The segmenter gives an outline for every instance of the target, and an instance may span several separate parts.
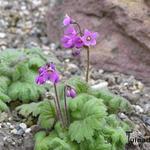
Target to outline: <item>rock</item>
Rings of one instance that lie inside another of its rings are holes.
[[[21,136],[26,132],[24,131],[26,130],[21,129],[17,130],[16,136],[17,135]]]
[[[0,33],[0,38],[5,38],[6,36],[6,34],[1,32]]]
[[[108,84],[109,83],[104,81],[102,82],[101,82],[92,86],[93,89],[98,90],[103,88],[107,88]]]
[[[62,20],[62,18],[66,13],[72,17],[79,22],[80,22],[82,27],[90,29],[94,31],[98,31],[100,35],[96,47],[91,48],[91,63],[98,68],[101,68],[108,71],[117,71],[129,74],[135,75],[139,79],[143,81],[147,84],[150,84],[150,80],[149,76],[150,72],[150,27],[150,20],[149,13],[150,15],[149,6],[149,0],[136,0],[132,1],[126,0],[119,1],[115,0],[77,0],[64,0],[64,2],[58,4],[51,8],[47,14],[47,27],[49,37],[51,41],[59,41],[60,37],[62,33],[62,26],[59,25]],[[85,60],[85,54],[83,54],[82,61],[83,63]]]
[[[91,72],[91,78],[95,80],[101,79],[102,75],[102,73],[105,71],[101,69],[100,70],[94,69],[93,69]]]
[[[150,126],[150,117],[146,116],[142,116],[144,117],[142,118],[145,124],[149,126]]]
[[[72,73],[70,74],[74,74],[79,70],[78,66],[74,65],[76,64],[69,63],[68,66],[67,71],[68,69],[68,72]]]
[[[17,129],[14,129],[12,130],[11,131],[12,134],[17,134]]]
[[[51,50],[56,50],[57,46],[55,43],[51,43],[50,46]]]
[[[122,96],[129,100],[131,103],[132,104],[136,104],[139,100],[140,99],[140,95],[138,94],[133,94],[129,92],[124,92],[126,93],[122,94]]]
[[[3,112],[1,113],[0,114],[0,122],[3,122],[8,120],[8,114],[4,112]]]
[[[24,123],[20,123],[19,126],[20,127],[24,130],[28,129],[27,128],[27,125]]]
[[[25,131],[25,133],[30,133],[31,132],[31,128],[27,128]]]
[[[144,112],[149,114],[150,116],[150,103],[148,103],[143,106],[144,108]]]
[[[127,119],[128,118],[124,113],[120,113],[118,114],[120,119]]]
[[[144,112],[143,108],[141,106],[137,105],[132,105],[134,108],[137,114],[142,113]]]
[[[24,137],[24,141],[23,146],[24,144],[24,150],[33,150],[34,148],[34,140],[33,142],[34,137],[30,134],[29,134]]]
[[[104,78],[108,83],[110,86],[115,84],[116,82],[115,77],[113,75],[109,74],[109,75],[104,76]]]

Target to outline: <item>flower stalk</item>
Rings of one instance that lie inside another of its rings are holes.
[[[64,89],[64,107],[66,120],[66,126],[68,127],[70,123],[70,119],[67,106],[67,100],[66,96],[67,86],[65,86]]]
[[[90,49],[87,45],[86,47],[87,55],[87,62],[86,75],[86,82],[88,83],[89,78],[89,74],[90,60]]]
[[[65,124],[62,113],[60,103],[58,96],[57,87],[55,83],[54,85],[55,94],[56,98],[56,102],[58,110],[58,115],[63,127],[65,126]]]
[[[57,106],[57,104],[55,96],[54,96],[49,93],[46,97],[50,100],[53,99],[55,106],[55,108],[57,120],[59,120],[60,116],[59,118],[59,112]]]

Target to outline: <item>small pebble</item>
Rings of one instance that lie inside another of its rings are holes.
[[[0,38],[5,38],[6,36],[6,34],[1,32],[0,33]]]
[[[24,123],[20,123],[19,126],[24,130],[28,129],[27,128],[27,125]]]
[[[143,113],[144,111],[142,107],[138,105],[133,105],[133,106],[135,109],[137,113]]]
[[[121,119],[127,119],[128,118],[124,113],[120,113],[118,114],[120,118]]]
[[[31,128],[27,128],[25,131],[25,133],[30,133],[31,132]]]
[[[106,88],[108,86],[108,82],[104,81],[105,82],[101,82],[92,86],[93,89],[98,90],[96,89]]]
[[[12,130],[11,131],[12,134],[17,134],[17,129],[14,129]]]

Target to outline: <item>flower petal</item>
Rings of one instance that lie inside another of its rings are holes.
[[[93,38],[95,39],[100,35],[96,32],[94,32],[92,35]]]
[[[94,39],[89,43],[94,46],[95,44],[96,46],[96,40]]]

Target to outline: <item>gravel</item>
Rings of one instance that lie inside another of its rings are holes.
[[[40,47],[44,49],[44,47],[48,48],[50,43],[47,37],[45,27],[46,29],[45,20],[45,14],[47,10],[55,1],[49,0],[14,0],[10,2],[10,0],[0,0],[0,46],[0,50],[3,50],[7,48],[16,48],[31,47],[35,46]]]

